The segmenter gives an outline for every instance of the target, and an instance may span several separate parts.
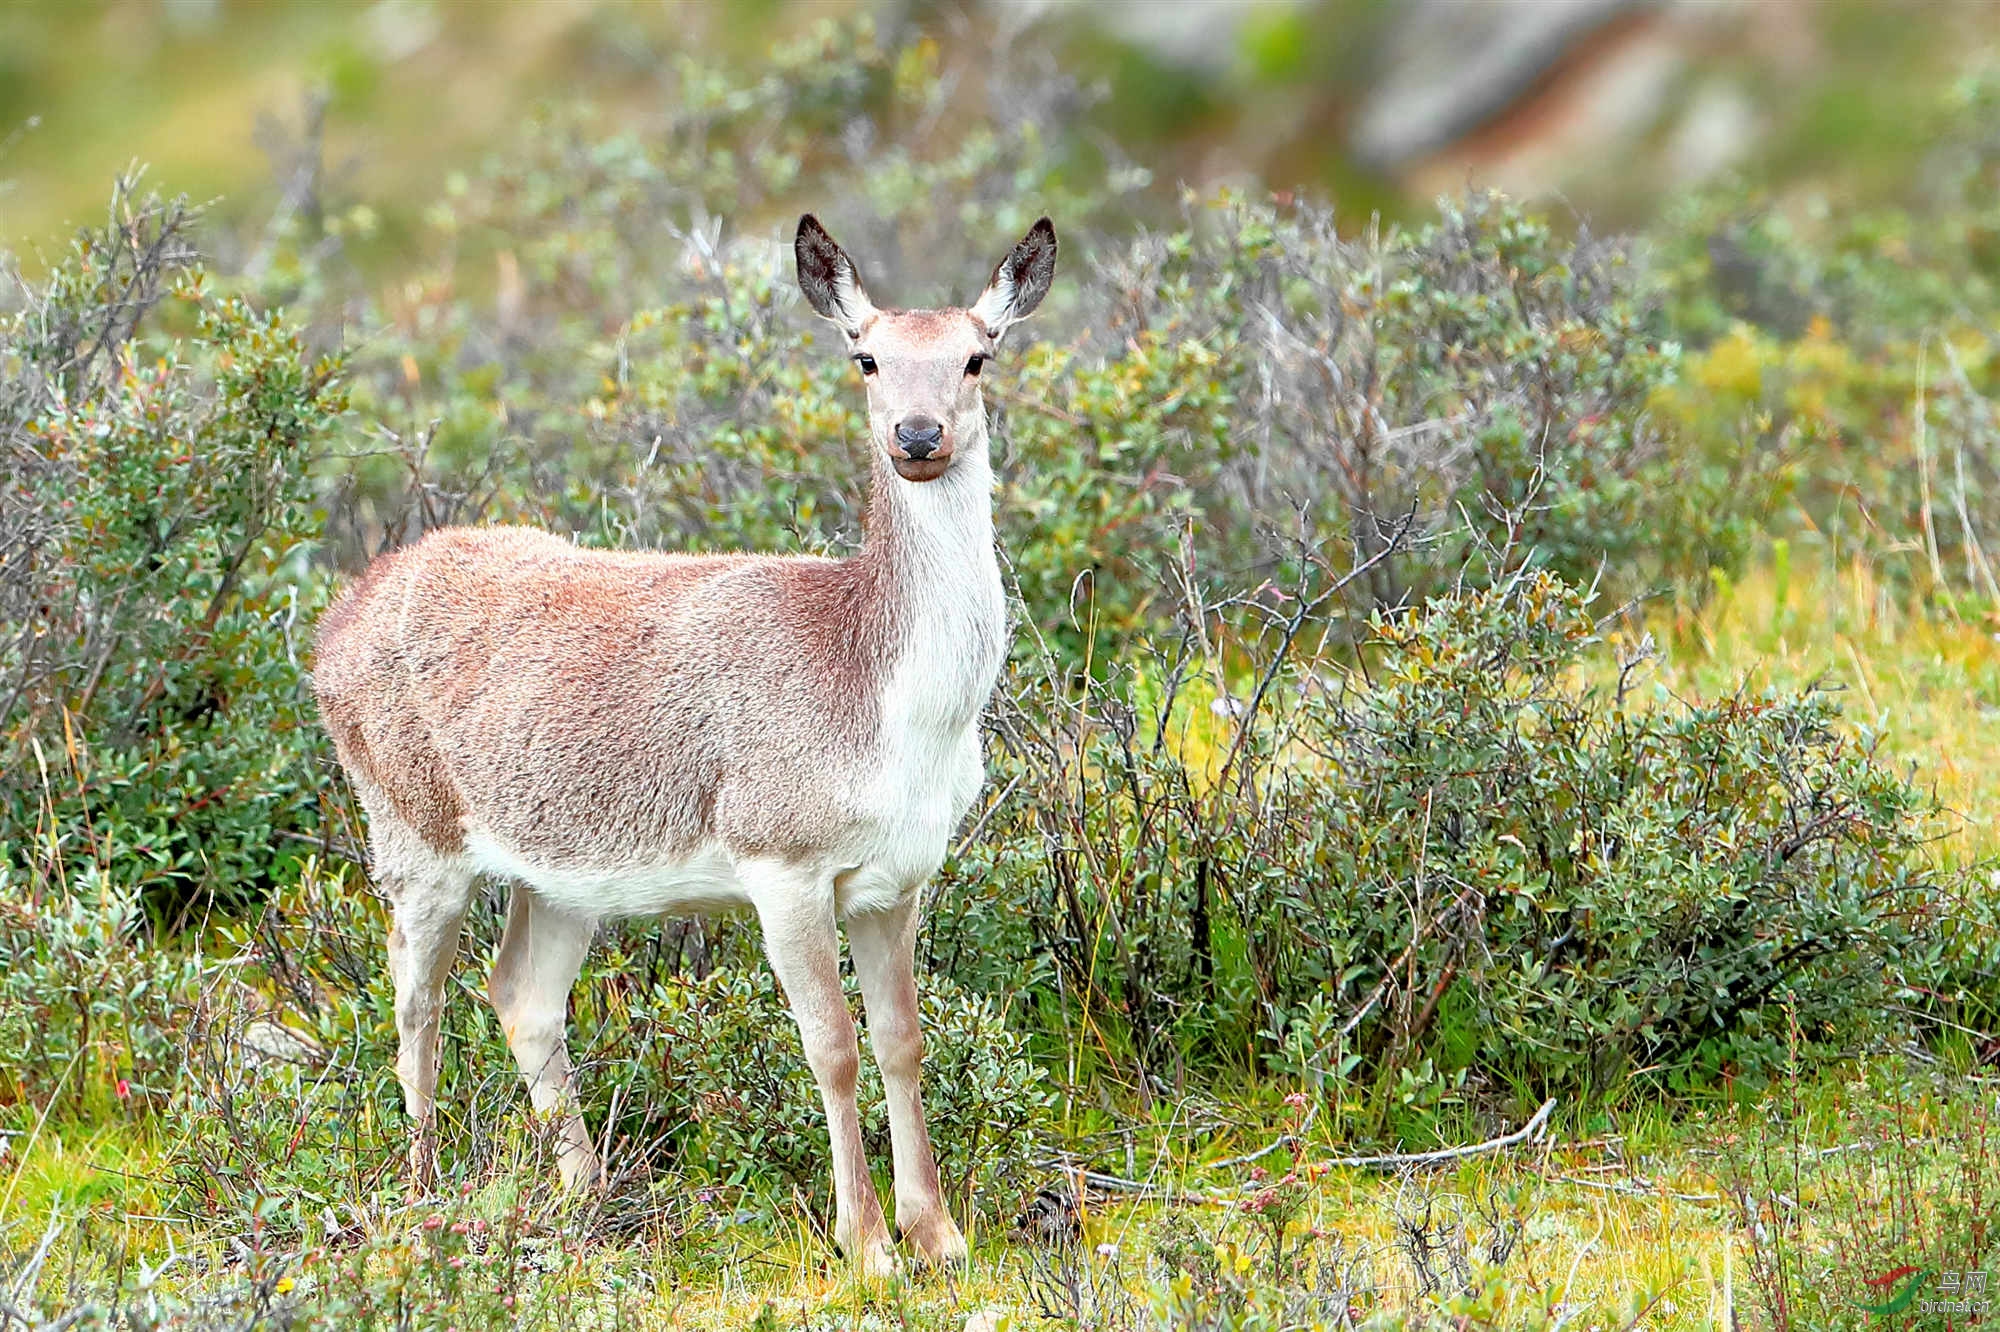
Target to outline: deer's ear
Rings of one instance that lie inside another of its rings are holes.
[[[856,337],[874,309],[862,286],[855,264],[812,214],[801,217],[794,244],[799,285],[808,302],[819,315],[841,326],[849,337]]]
[[[1032,314],[1047,294],[1053,281],[1058,243],[1051,221],[1045,216],[1036,222],[995,269],[988,285],[969,312],[997,339],[1012,324]]]

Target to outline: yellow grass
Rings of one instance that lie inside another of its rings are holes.
[[[1990,856],[2000,845],[1994,794],[2000,791],[2000,626],[1994,620],[1929,612],[1859,559],[1836,568],[1810,560],[1789,560],[1766,561],[1739,583],[1722,580],[1713,599],[1699,610],[1677,607],[1658,610],[1648,622],[1665,649],[1657,673],[1677,694],[1712,697],[1743,686],[1796,688],[1819,682],[1842,691],[1843,710],[1858,732],[1880,738],[1881,752],[1905,763],[1953,815],[1957,831],[1943,846],[1952,860]]]
[[[1725,1304],[1723,1253],[1727,1223],[1717,1183],[1662,1121],[1581,1140],[1567,1133],[1517,1153],[1475,1158],[1428,1177],[1427,1190],[1441,1210],[1457,1206],[1480,1237],[1474,1204],[1491,1197],[1520,1196],[1527,1223],[1496,1308],[1521,1312],[1525,1300],[1557,1301],[1599,1311],[1575,1326],[1623,1327],[1634,1300],[1660,1298],[1642,1326],[1665,1329],[1714,1328]],[[639,1326],[689,1330],[745,1327],[768,1305],[783,1326],[961,1329],[975,1313],[1005,1315],[1017,1329],[1041,1323],[1029,1277],[1037,1255],[1004,1235],[973,1233],[975,1266],[961,1278],[925,1274],[894,1282],[870,1281],[849,1271],[813,1237],[801,1211],[776,1222],[718,1228],[697,1245],[663,1233],[571,1245],[527,1299],[617,1300]],[[143,1128],[118,1126],[49,1134],[12,1165],[21,1185],[9,1215],[0,1219],[0,1246],[22,1254],[60,1217],[59,1234],[88,1222],[101,1250],[114,1234],[151,1262],[164,1255],[169,1228],[180,1252],[200,1254],[211,1246],[202,1237],[162,1225],[152,1211],[149,1177],[167,1164]],[[1115,1266],[1128,1289],[1151,1285],[1150,1240],[1168,1210],[1184,1208],[1254,1261],[1249,1230],[1229,1203],[1250,1179],[1246,1167],[1204,1172],[1193,1154],[1215,1159],[1261,1145],[1262,1140],[1192,1142],[1184,1138],[1155,1143],[1167,1152],[1141,1173],[1182,1193],[1179,1203],[1100,1196],[1086,1206],[1084,1262],[1101,1273]],[[1310,1171],[1310,1196],[1296,1226],[1320,1231],[1309,1252],[1366,1254],[1378,1281],[1399,1285],[1410,1278],[1397,1249],[1396,1208],[1415,1198],[1396,1177],[1348,1170]],[[378,1234],[413,1233],[423,1212],[347,1199]],[[536,1184],[542,1233],[552,1241],[581,1226]],[[164,1287],[189,1294],[216,1288],[203,1263]],[[1340,1144],[1314,1142],[1306,1161],[1342,1150]]]

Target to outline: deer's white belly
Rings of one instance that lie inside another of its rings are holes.
[[[838,810],[834,826],[844,829],[808,861],[791,866],[807,881],[833,887],[836,911],[843,917],[886,909],[907,897],[935,873],[985,778],[978,719],[999,664],[1000,646],[987,635],[965,635],[918,664],[900,665],[886,691],[879,745],[872,759],[845,780],[836,772],[828,773],[828,797]],[[549,904],[574,914],[594,918],[711,913],[755,905],[740,879],[736,858],[721,840],[710,839],[686,854],[600,865],[547,864],[479,829],[469,829],[466,852],[477,871],[523,881]]]
[[[685,856],[605,866],[555,866],[539,863],[483,833],[469,833],[466,848],[478,871],[520,880],[550,904],[573,914],[590,918],[714,913],[746,906],[750,901],[738,882],[733,859],[720,842],[706,842]]]

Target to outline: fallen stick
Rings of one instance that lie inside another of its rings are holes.
[[[1385,1170],[1439,1163],[1497,1151],[1538,1138],[1557,1101],[1550,1097],[1522,1127],[1510,1133],[1483,1142],[1421,1153],[1407,1153],[1318,1159],[1311,1162],[1314,1166]],[[1149,1183],[1083,1169],[1058,1156],[1037,1163],[1044,1168],[1060,1168],[1071,1178],[1100,1191],[1136,1197],[1167,1198],[1230,1206],[1238,1198],[1204,1190]],[[1258,1158],[1284,1145],[1291,1134],[1275,1143],[1236,1162]],[[1239,1186],[1240,1191],[1254,1191],[1262,1185]],[[1232,1163],[1225,1161],[1205,1168],[1212,1169]]]
[[[1312,1163],[1329,1167],[1384,1170],[1439,1163],[1498,1151],[1537,1138],[1556,1104],[1556,1098],[1549,1098],[1522,1127],[1511,1133],[1482,1142],[1427,1152],[1327,1158]]]
[[[1279,1137],[1264,1147],[1246,1154],[1203,1165],[1202,1170],[1217,1171],[1251,1164],[1282,1149],[1297,1147],[1299,1139],[1296,1135],[1288,1133]]]
[[[1240,1200],[1237,1196],[1219,1194],[1195,1188],[1180,1187],[1172,1183],[1155,1184],[1103,1173],[1067,1167],[1065,1172],[1072,1181],[1081,1182],[1085,1187],[1105,1193],[1144,1199],[1196,1202],[1208,1205],[1233,1206]]]
[[[1269,1144],[1252,1152],[1207,1164],[1203,1169],[1214,1171],[1251,1164],[1282,1149],[1296,1147],[1300,1141],[1300,1136],[1311,1121],[1318,1108],[1315,1104],[1309,1107],[1296,1132],[1283,1134]]]

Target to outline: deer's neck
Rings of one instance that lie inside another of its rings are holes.
[[[868,568],[882,644],[889,649],[883,685],[892,692],[913,691],[925,712],[934,712],[939,722],[972,723],[985,703],[1004,654],[1005,609],[992,520],[992,476],[984,425],[959,442],[953,466],[935,482],[913,483],[899,478],[877,448],[865,540],[858,561]]]

